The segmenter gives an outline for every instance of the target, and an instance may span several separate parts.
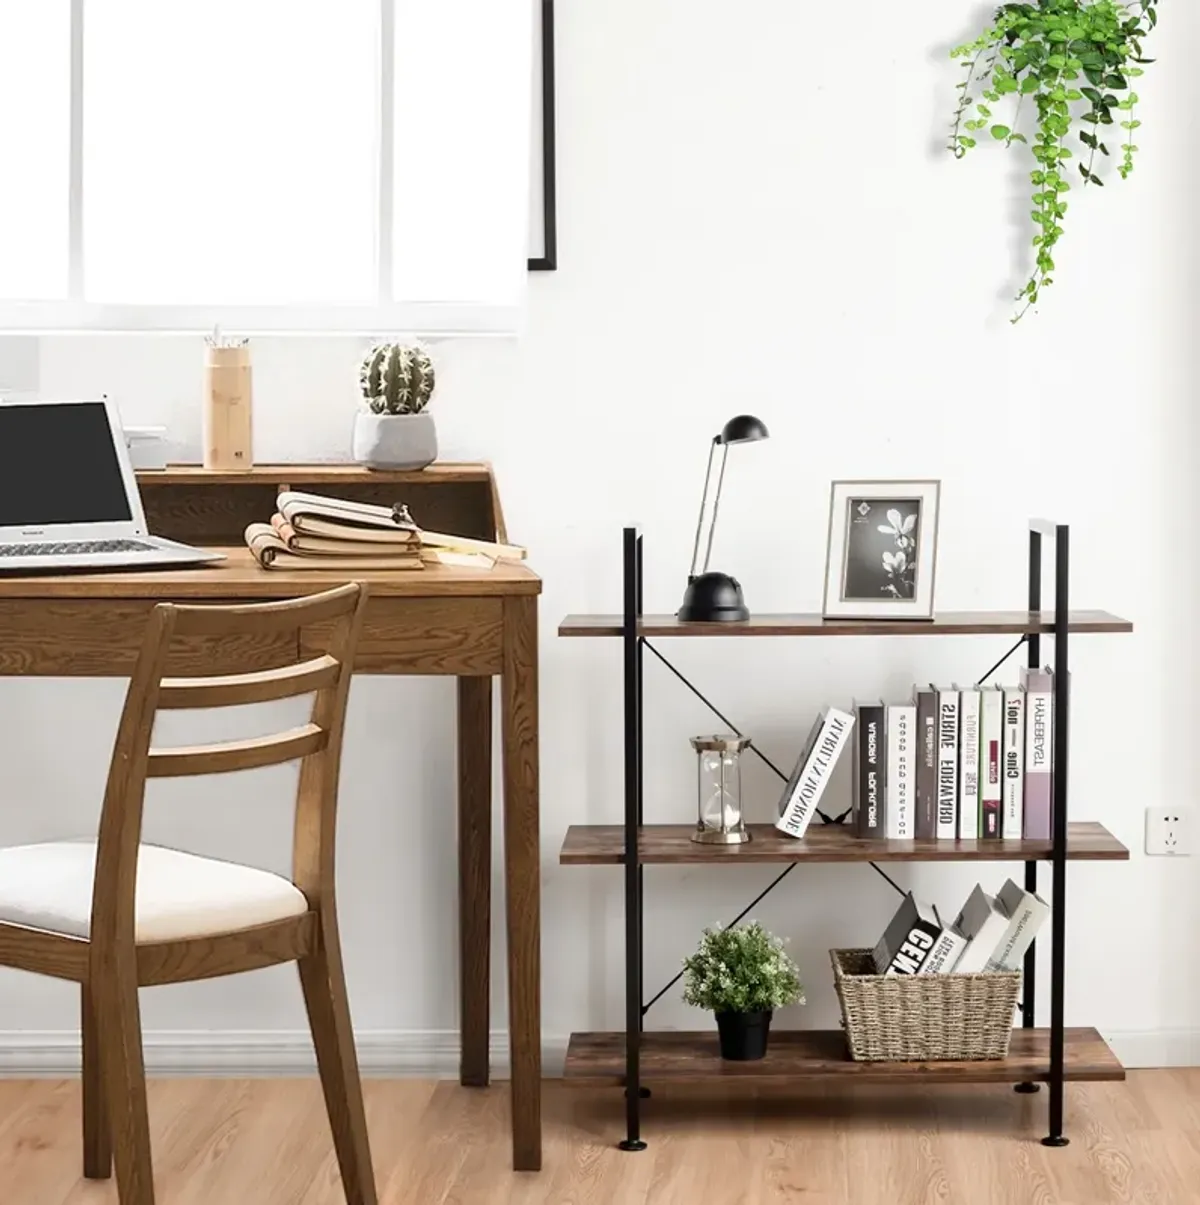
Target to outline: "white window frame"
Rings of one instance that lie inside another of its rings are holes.
[[[68,298],[31,301],[0,301],[0,333],[52,334],[102,332],[147,333],[190,333],[211,331],[215,326],[242,333],[379,335],[400,332],[439,336],[514,334],[519,324],[519,306],[470,302],[396,301],[393,294],[394,236],[393,186],[395,113],[394,104],[396,0],[379,0],[379,39],[377,63],[377,205],[375,238],[378,271],[377,302],[358,305],[139,305],[98,303],[84,301],[83,217],[85,184],[83,166],[85,0],[70,0],[70,95],[68,249]]]

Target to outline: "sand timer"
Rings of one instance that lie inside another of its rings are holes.
[[[728,733],[690,738],[698,757],[697,792],[698,815],[696,829],[691,840],[702,843],[734,845],[750,841],[750,835],[745,828],[742,809],[740,756],[751,744],[750,738]]]

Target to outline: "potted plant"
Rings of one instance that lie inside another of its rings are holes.
[[[1157,25],[1157,0],[1030,0],[999,4],[978,37],[952,49],[952,56],[967,63],[947,146],[960,159],[980,141],[1026,146],[1033,160],[1030,171],[1034,254],[1031,275],[1018,293],[1016,323],[1054,281],[1055,248],[1063,234],[1071,181],[1076,169],[1083,189],[1104,186],[1103,161],[1110,156],[1109,142],[1117,146],[1116,171],[1123,180],[1133,173],[1139,127],[1137,81],[1149,60],[1143,56],[1142,41]]]
[[[684,1002],[716,1013],[722,1059],[748,1061],[764,1058],[773,1010],[805,1000],[797,966],[784,951],[782,940],[770,934],[756,921],[738,927],[706,929],[695,954],[684,960],[685,973]]]
[[[356,416],[353,438],[353,455],[356,460],[372,469],[420,469],[435,461],[437,454],[437,437],[433,417],[425,411],[434,391],[435,375],[432,359],[422,347],[394,342],[384,342],[372,347],[363,360],[360,370],[360,383],[365,405]]]

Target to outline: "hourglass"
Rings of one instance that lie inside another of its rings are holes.
[[[748,842],[751,838],[745,827],[742,813],[740,755],[751,743],[750,738],[729,734],[690,738],[698,757],[697,788],[698,817],[696,830],[692,835],[692,840],[701,843],[733,845]]]

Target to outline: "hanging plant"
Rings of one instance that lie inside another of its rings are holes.
[[[1019,308],[1011,321],[1018,322],[1053,281],[1055,246],[1062,237],[1071,162],[1077,154],[1068,143],[1075,123],[1084,123],[1076,135],[1080,146],[1077,167],[1083,186],[1103,186],[1100,163],[1110,155],[1106,127],[1122,130],[1117,169],[1123,180],[1133,171],[1136,143],[1138,95],[1131,81],[1143,75],[1142,40],[1157,23],[1156,0],[1119,3],[1114,0],[1037,0],[1001,5],[988,28],[976,39],[952,50],[952,57],[968,61],[948,146],[958,159],[977,146],[977,136],[1012,147],[1015,142],[1027,146],[1036,164],[1031,172],[1035,258],[1033,273],[1016,298]],[[1028,135],[1020,128],[1025,119],[1033,120]]]

